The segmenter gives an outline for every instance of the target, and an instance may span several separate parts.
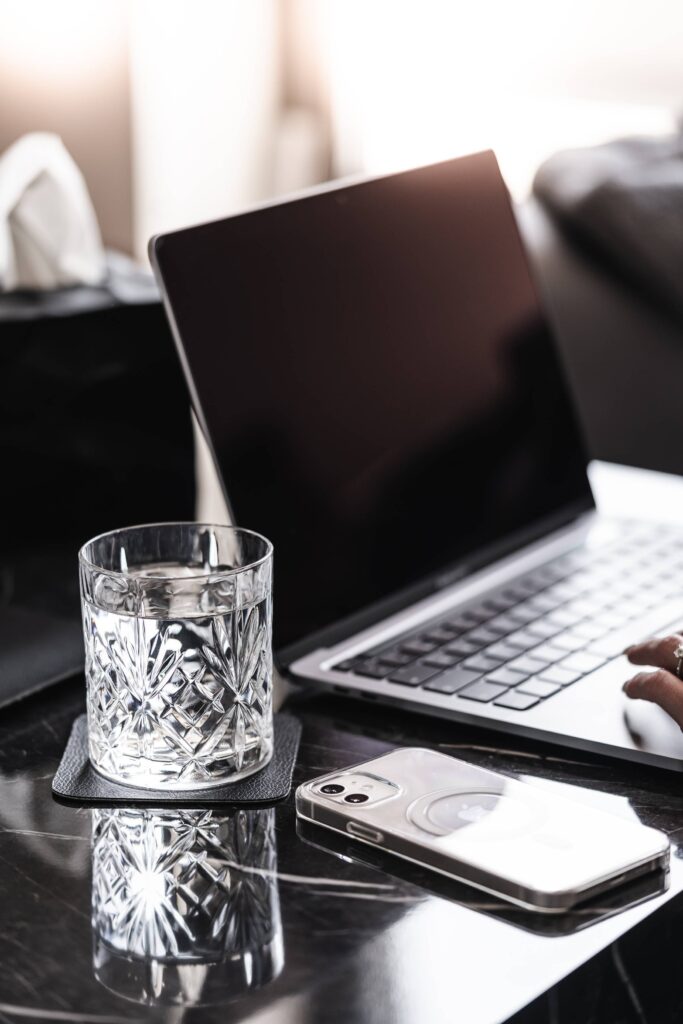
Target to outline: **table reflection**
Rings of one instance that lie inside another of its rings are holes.
[[[106,988],[130,1000],[149,1005],[186,1007],[227,1002],[268,984],[278,976],[284,964],[282,929],[276,874],[277,857],[273,809],[236,811],[227,813],[208,810],[115,808],[93,810],[92,867],[92,911],[95,976]]]

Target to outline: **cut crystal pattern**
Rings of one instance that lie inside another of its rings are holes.
[[[145,961],[136,971],[144,990],[134,997],[148,1002],[172,983],[176,995],[169,1001],[188,1002],[189,994],[176,991],[179,983],[198,976],[187,972],[186,965],[230,963],[230,973],[222,972],[223,982],[264,984],[282,967],[281,928],[277,888],[274,810],[240,810],[230,816],[209,811],[117,808],[93,810],[93,879],[92,898],[96,974],[107,975],[126,958],[121,976],[128,979],[137,976],[128,959]],[[186,969],[171,979],[169,965]],[[207,977],[199,974],[202,986]]]
[[[90,747],[91,760],[102,773],[138,785],[192,787],[216,784],[251,773],[266,762],[272,753],[272,663],[270,646],[271,612],[269,596],[256,604],[207,617],[154,619],[124,615],[83,602]]]

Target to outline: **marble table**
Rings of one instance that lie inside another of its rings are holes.
[[[665,893],[649,883],[560,919],[537,917],[460,886],[323,836],[297,831],[292,797],[276,806],[233,816],[224,811],[184,812],[181,821],[158,823],[153,813],[80,808],[54,801],[49,787],[72,723],[83,707],[83,680],[75,678],[0,713],[0,1023],[22,1021],[124,1022],[139,1021],[275,1024],[492,1024],[496,1022],[572,1024],[669,1024],[683,1015],[683,989],[679,977],[679,937],[683,931],[683,787],[677,775],[514,739],[507,740],[479,729],[299,691],[288,696],[287,707],[301,719],[304,733],[294,782],[377,755],[397,745],[425,745],[663,829],[673,844],[670,883]],[[169,869],[163,843],[193,853],[192,871],[176,877],[175,919],[163,918],[159,873]],[[683,511],[682,484],[653,476],[649,510],[669,519]],[[628,495],[630,475],[604,468],[594,481],[599,498],[604,481],[609,501],[636,515],[638,494]],[[152,965],[138,970],[129,954],[142,934],[157,950]],[[214,827],[223,828],[231,853],[216,852]],[[191,947],[191,929],[202,933],[201,948]],[[214,943],[226,954],[217,965]]]

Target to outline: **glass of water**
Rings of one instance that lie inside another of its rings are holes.
[[[145,788],[189,790],[237,781],[261,769],[272,756],[272,545],[267,539],[251,531],[226,526],[185,523],[136,526],[104,534],[86,543],[79,553],[81,591],[86,661],[87,704],[90,760],[97,771],[116,782]]]

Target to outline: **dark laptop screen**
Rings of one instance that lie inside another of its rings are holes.
[[[493,153],[481,154],[338,189],[159,238],[154,248],[198,400],[237,522],[267,535],[275,544],[275,645],[280,649],[466,558],[475,551],[569,509],[591,504],[582,446],[556,351],[537,301],[509,201]]]

